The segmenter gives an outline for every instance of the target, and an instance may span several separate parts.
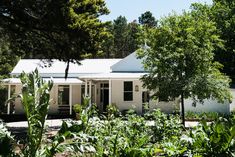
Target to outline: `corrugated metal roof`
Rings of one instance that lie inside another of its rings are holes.
[[[66,78],[68,79],[60,78],[43,78],[43,80],[47,81],[52,80],[54,84],[81,84],[84,82],[76,78]],[[19,78],[7,78],[9,79],[5,79],[4,78],[3,83],[8,84],[21,84],[21,82]]]
[[[103,80],[114,79],[139,79],[144,75],[148,73],[103,73],[101,74],[93,74],[81,76],[79,78],[83,80],[84,79],[89,79],[100,80],[105,79]]]
[[[137,56],[137,52],[136,51],[132,53],[127,56],[115,64],[111,66],[111,68],[113,72],[145,72],[142,62],[143,62],[143,59],[139,59]]]
[[[43,61],[38,59],[21,59],[17,64],[13,70],[11,74],[11,75],[15,75],[17,76],[24,71],[24,72],[28,73],[38,68],[38,70],[42,77],[47,77],[51,76],[58,77],[64,77],[65,70],[67,64],[64,62],[57,60],[52,60],[53,62],[51,66],[49,67],[43,67],[44,65]],[[75,77],[79,75],[77,74],[89,74],[102,73],[106,73],[111,72],[111,68],[110,67],[122,59],[84,59],[86,60],[82,60],[80,65],[78,64],[70,63],[69,70],[69,77]]]

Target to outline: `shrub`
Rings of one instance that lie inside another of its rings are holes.
[[[13,152],[14,146],[13,148],[14,144],[14,140],[12,135],[11,137],[11,134],[4,125],[2,121],[0,119],[0,156],[4,156],[5,157],[5,156],[9,157],[13,156],[14,153]]]
[[[192,153],[193,154],[198,154],[202,156],[224,156],[222,157],[230,156],[234,156],[235,150],[235,127],[234,122],[231,121],[221,117],[215,121],[210,124],[207,124],[205,120],[201,122],[198,126],[189,131],[188,135],[185,135],[186,138],[188,142],[188,151]]]

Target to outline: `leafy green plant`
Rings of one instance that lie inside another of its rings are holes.
[[[215,121],[210,124],[208,124],[204,119],[200,124],[200,125],[191,130],[186,138],[189,144],[188,147],[189,151],[193,154],[198,154],[202,156],[234,156],[235,150],[235,127],[234,123],[224,118],[220,117]]]
[[[14,145],[14,139],[10,132],[7,129],[4,125],[3,122],[2,123],[0,119],[0,156],[9,157],[13,156],[14,152],[13,153]]]
[[[27,119],[28,125],[28,142],[26,148],[24,152],[25,156],[31,157],[35,157],[37,152],[40,147],[44,131],[44,126],[48,111],[49,107],[50,97],[50,91],[53,85],[54,84],[50,81],[46,82],[40,77],[37,69],[31,73],[27,74],[23,72],[20,76],[21,81],[22,85],[22,94],[19,95],[21,99]]]
[[[81,104],[75,104],[74,106],[73,104],[73,109],[76,115],[76,119],[79,120],[81,117],[81,113],[83,109],[82,108]]]
[[[74,106],[73,104],[73,109],[75,113],[81,113],[82,112],[82,108],[81,104],[75,104]]]
[[[151,125],[151,129],[150,134],[152,134],[154,135],[152,139],[153,142],[155,142],[163,140],[169,138],[173,136],[180,136],[181,132],[182,134],[183,127],[181,124],[180,117],[177,115],[168,115],[163,113],[158,109],[155,110],[149,114],[146,115],[149,117],[146,117],[154,123]]]
[[[108,118],[114,118],[120,116],[121,113],[120,112],[115,104],[109,104],[107,107],[108,116],[107,114]]]
[[[221,113],[213,112],[202,112],[198,113],[190,111],[188,111],[185,116],[187,120],[200,120],[204,119],[209,121],[218,119],[218,118],[222,116],[224,117],[227,116]]]

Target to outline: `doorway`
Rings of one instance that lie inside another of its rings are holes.
[[[102,107],[102,111],[105,112],[107,111],[107,107],[109,104],[109,84],[107,83],[101,83],[100,86],[100,103]]]
[[[69,90],[69,85],[59,85],[58,88],[58,107],[59,113],[64,114],[68,114],[70,110],[70,105],[69,107],[70,102],[69,95],[70,95]]]

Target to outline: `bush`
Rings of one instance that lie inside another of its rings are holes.
[[[185,118],[188,120],[200,120],[204,119],[209,121],[218,119],[218,118],[223,116],[223,117],[227,115],[225,115],[220,113],[214,112],[204,112],[198,113],[190,111],[188,111],[187,113],[186,111]]]
[[[14,140],[12,135],[11,137],[11,134],[4,125],[2,121],[0,119],[0,156],[8,157],[13,156],[14,153],[13,152],[14,146],[13,148],[14,144]]]
[[[205,120],[201,122],[198,126],[189,131],[189,133],[185,136],[188,142],[188,152],[192,153],[193,154],[198,154],[202,156],[221,156],[225,157],[230,156],[234,156],[235,150],[235,124],[233,120],[231,121],[227,119],[220,117],[215,121],[210,124],[207,124]]]

